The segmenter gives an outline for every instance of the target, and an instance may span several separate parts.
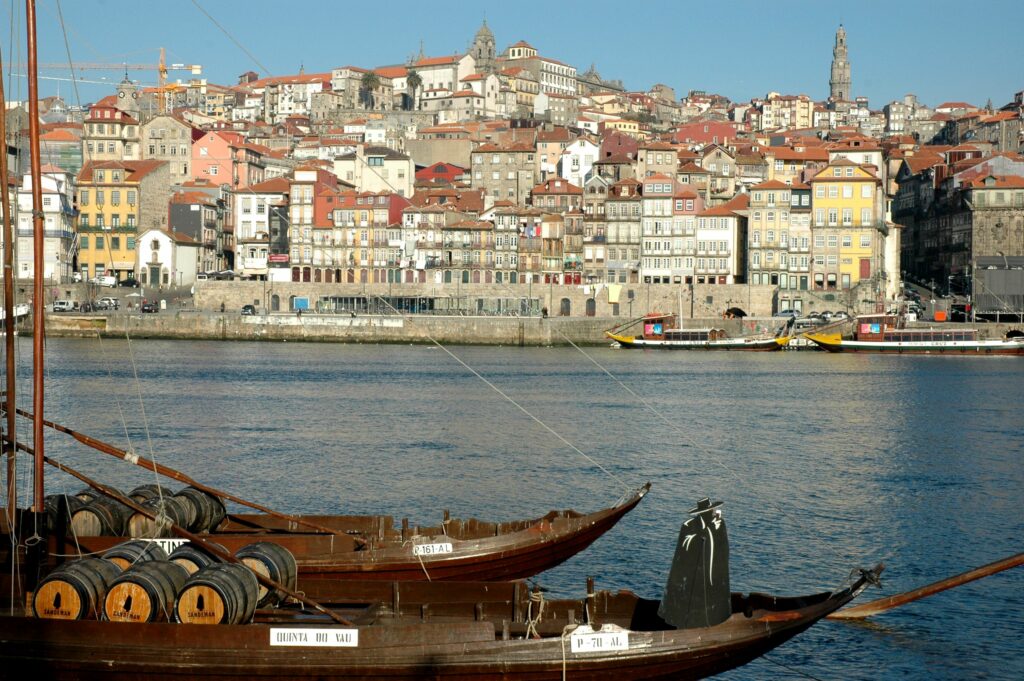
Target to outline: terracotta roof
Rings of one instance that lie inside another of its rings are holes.
[[[466,55],[460,54],[451,55],[438,57],[431,57],[418,60],[414,66],[421,67],[437,66],[456,63]]]
[[[535,49],[530,44],[523,40],[520,40],[509,47],[524,47],[532,49]]]
[[[788,189],[791,187],[778,180],[769,180],[756,185],[755,185],[750,189],[754,190],[779,189]]]
[[[729,217],[736,215],[736,211],[744,210],[749,207],[749,195],[745,193],[738,195],[726,203],[704,211],[698,214],[703,217],[706,216],[710,217],[721,216]]]
[[[386,67],[381,67],[373,70],[378,75],[387,78],[400,78],[406,76],[408,73],[408,69],[403,66],[390,66]]]
[[[1007,188],[1024,189],[1024,177],[1013,175],[985,175],[970,182],[968,186],[973,189],[986,188]]]
[[[681,167],[677,171],[678,173],[697,174],[710,174],[710,171],[702,167],[691,161]]]
[[[238,194],[252,193],[257,194],[286,194],[289,192],[290,184],[288,179],[284,177],[278,177],[245,187],[241,187],[234,192]]]
[[[960,108],[967,109],[976,109],[977,107],[965,102],[945,102],[934,107],[937,109],[945,108],[956,109]]]
[[[85,164],[80,171],[78,177],[78,182],[91,182],[95,170],[125,170],[124,183],[137,182],[160,167],[166,166],[168,162],[153,160],[143,160],[141,161],[113,161],[91,162]]]
[[[81,135],[66,129],[57,129],[49,132],[45,133],[40,136],[40,141],[57,142],[70,142],[81,143]]]

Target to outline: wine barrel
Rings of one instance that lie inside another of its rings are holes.
[[[167,497],[174,495],[169,489],[156,484],[144,484],[133,489],[128,496],[134,500],[140,503],[162,496]]]
[[[188,529],[194,532],[201,532],[213,530],[223,521],[226,515],[226,509],[220,498],[193,487],[185,487],[176,496],[190,505],[194,512],[194,516]]]
[[[210,565],[219,564],[221,560],[204,549],[202,545],[194,542],[187,542],[177,547],[167,558],[183,567],[190,575]],[[210,542],[206,542],[221,549],[226,551],[223,546]]]
[[[123,573],[113,581],[108,590],[104,602],[103,614],[106,620],[121,622],[146,622],[173,621],[173,614],[176,595],[190,576],[184,567],[169,561],[151,561],[137,564]]]
[[[296,561],[292,553],[280,545],[270,542],[258,542],[246,546],[237,551],[235,555],[240,561],[254,572],[270,579],[294,591],[296,586],[297,570]],[[280,590],[273,590],[260,583],[259,588],[259,596],[258,607],[264,607],[277,604],[286,598],[286,594]]]
[[[33,599],[33,610],[36,618],[77,620],[95,618],[99,613],[110,584],[117,578],[121,571],[120,567],[111,561],[98,558],[87,558],[66,563],[52,572],[40,582]]]
[[[138,563],[153,561],[167,561],[167,552],[158,543],[142,540],[133,540],[116,545],[103,554],[103,558],[113,561],[123,569],[127,569]]]
[[[124,534],[127,521],[132,512],[129,507],[111,498],[101,497],[92,500],[72,515],[72,531],[78,536],[120,536]]]
[[[56,529],[58,525],[58,515],[63,501],[66,505],[66,516],[63,518],[65,526],[70,525],[72,516],[87,504],[78,497],[73,495],[53,494],[45,497],[44,501],[44,505],[48,518],[50,529]]]
[[[253,572],[243,565],[231,563],[208,566],[191,576],[179,593],[176,605],[176,615],[179,622],[197,624],[241,624],[251,621],[256,608],[258,599],[258,582]]]
[[[132,514],[128,521],[128,534],[133,537],[157,538],[174,536],[168,522],[184,527],[188,527],[188,511],[185,502],[174,496],[166,496],[162,499],[154,498],[144,502],[140,505],[157,515],[157,519],[152,519],[139,512]]]
[[[99,498],[100,494],[89,486],[78,491],[74,495],[84,502],[88,503],[90,501],[95,498]]]

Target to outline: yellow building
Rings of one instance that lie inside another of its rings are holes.
[[[639,121],[617,118],[603,121],[605,130],[617,130],[630,136],[636,139],[640,139]]]
[[[886,226],[881,210],[881,182],[872,166],[859,165],[845,159],[839,159],[830,163],[810,180],[812,191],[812,242],[814,290],[849,290],[861,283],[873,282],[884,287],[882,276]],[[874,295],[879,292],[869,289],[849,303],[858,302],[866,295]]]
[[[85,279],[103,275],[113,275],[119,280],[135,275],[137,258],[136,239],[138,233],[149,228],[165,228],[167,219],[168,167],[164,161],[147,160],[143,161],[111,161],[87,163],[78,174],[77,185],[79,215],[78,226],[79,242],[78,269]]]

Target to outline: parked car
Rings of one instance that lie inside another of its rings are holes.
[[[140,309],[142,313],[155,313],[159,312],[159,307],[157,303],[153,302],[146,302],[141,305]]]
[[[831,321],[835,313],[829,310],[825,310],[818,313],[825,321]]]
[[[79,305],[76,301],[66,300],[57,300],[53,302],[51,309],[54,312],[70,312],[78,309]]]
[[[777,317],[800,317],[800,312],[796,310],[789,309],[785,309],[777,312],[772,316]]]
[[[123,287],[135,288],[138,287],[138,281],[134,277],[130,276],[118,282],[118,286]]]
[[[102,297],[96,304],[96,309],[103,310],[115,310],[119,309],[119,299],[115,297]]]
[[[89,282],[97,285],[107,287],[112,287],[117,284],[117,280],[115,276],[111,275],[99,275],[92,278]]]
[[[241,316],[255,316],[256,312],[254,305],[248,304],[242,306],[241,311]]]
[[[72,278],[72,282],[77,283],[78,283],[82,282],[83,278],[81,273],[79,272],[73,272],[71,278]]]
[[[849,319],[850,315],[844,311],[836,311],[832,316],[832,321],[843,320]]]

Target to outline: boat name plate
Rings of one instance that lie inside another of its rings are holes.
[[[570,636],[572,653],[589,653],[628,650],[629,646],[629,631],[618,627],[612,628],[606,625],[602,631],[594,632],[590,626],[580,625]]]
[[[270,646],[309,647],[358,647],[359,629],[316,628],[272,627],[270,631]]]
[[[418,556],[427,556],[453,553],[453,545],[449,542],[441,543],[419,544],[413,546],[413,555]]]
[[[188,539],[178,538],[146,538],[140,540],[158,544],[167,554],[172,553],[175,549],[188,542]]]

